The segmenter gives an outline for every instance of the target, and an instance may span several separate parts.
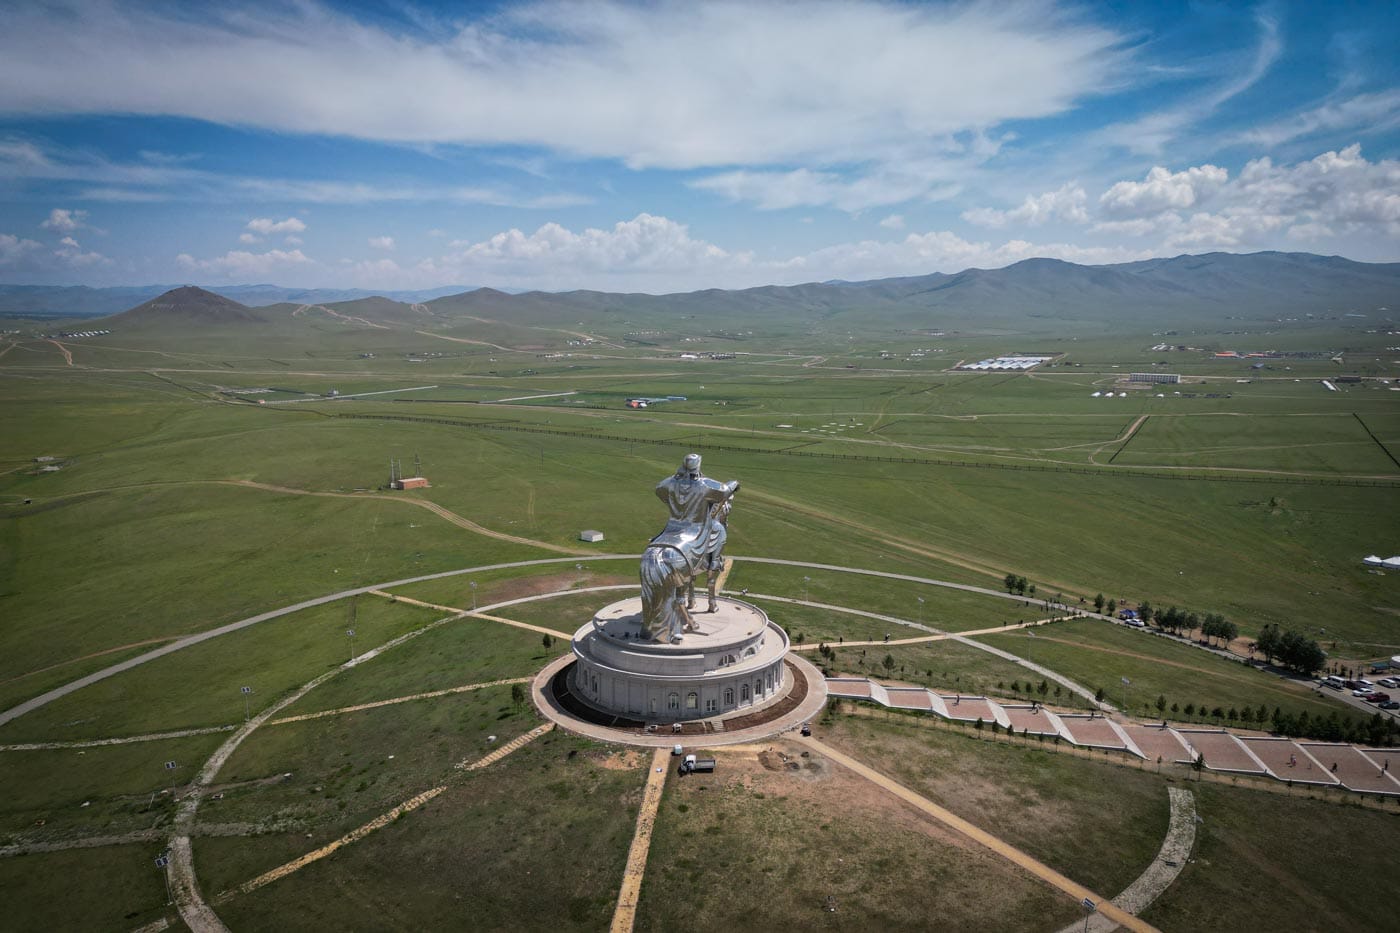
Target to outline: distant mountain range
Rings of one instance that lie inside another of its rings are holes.
[[[33,317],[59,314],[92,317],[122,309],[138,321],[175,313],[190,319],[255,322],[269,318],[250,309],[263,307],[271,317],[281,317],[303,305],[317,305],[369,321],[425,323],[475,317],[517,326],[698,319],[694,328],[773,324],[823,320],[828,326],[856,328],[876,320],[883,326],[916,329],[954,318],[990,326],[1042,318],[1058,321],[1140,323],[1219,321],[1232,316],[1272,318],[1300,314],[1363,314],[1376,320],[1393,319],[1390,308],[1400,308],[1400,263],[1365,263],[1304,253],[1265,252],[1250,254],[1211,253],[1104,266],[1087,266],[1051,259],[1029,259],[1004,268],[854,282],[833,282],[654,295],[588,291],[508,293],[488,288],[465,290],[450,288],[376,295],[360,290],[296,290],[267,285],[165,290],[126,288],[103,289],[0,286],[0,313]]]
[[[117,313],[173,290],[175,285],[124,286],[97,288],[82,286],[44,286],[0,284],[0,316],[34,318],[73,317],[87,318]],[[266,284],[211,286],[206,289],[250,307],[261,307],[280,303],[323,304],[381,296],[407,303],[420,303],[440,297],[474,290],[476,286],[446,286],[422,290],[376,292],[362,289],[305,289]]]

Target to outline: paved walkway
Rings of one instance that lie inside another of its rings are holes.
[[[665,748],[657,748],[653,754],[634,833],[620,887],[618,899],[610,929],[611,933],[632,933],[652,835],[669,766],[670,755]]]
[[[804,744],[910,804],[922,812],[1013,863],[1078,901],[1089,900],[1096,904],[1098,912],[1122,927],[1141,933],[1148,933],[1155,928],[1036,859],[932,802],[906,787],[812,737],[797,737],[793,740]]]
[[[1113,904],[1134,915],[1140,914],[1167,890],[1185,867],[1193,847],[1196,831],[1196,808],[1193,794],[1189,790],[1169,786],[1170,817],[1168,830],[1158,855],[1137,879],[1112,900]],[[1088,918],[1087,929],[1093,933],[1109,933],[1119,925],[1099,910]],[[1059,933],[1080,933],[1085,930],[1087,924],[1077,921],[1062,929]]]

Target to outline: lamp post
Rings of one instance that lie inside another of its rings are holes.
[[[354,644],[355,630],[353,628],[345,630],[349,643],[349,661],[353,663],[354,657]]]
[[[1126,677],[1119,677],[1123,686],[1123,713],[1128,716],[1129,712],[1127,702],[1127,687],[1130,686],[1130,680]]]
[[[809,592],[810,576],[803,576],[804,586],[804,602],[809,601]]]
[[[469,581],[469,587],[471,592],[472,606],[472,611],[476,611],[477,606],[476,599],[476,591],[478,585],[476,581]]]
[[[161,869],[167,892],[167,906],[173,903],[173,893],[171,888],[168,870],[168,866],[170,858],[170,850],[168,849],[154,859],[155,867]]]
[[[252,692],[252,688],[249,686],[242,686],[240,689],[245,701],[245,722],[249,721],[250,717],[250,696]]]

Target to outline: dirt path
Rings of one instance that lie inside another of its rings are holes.
[[[1045,636],[1037,635],[1036,640],[1056,643],[1086,650],[1149,661],[1160,665],[1174,667],[1210,675],[1216,673],[1208,669],[1196,667],[1182,662],[1177,662],[1163,659],[1149,655],[1125,650],[1087,644],[1070,640]],[[982,634],[980,633],[966,633],[970,634]]]
[[[653,830],[663,791],[671,752],[661,746],[653,752],[632,843],[629,852],[610,929],[611,933],[632,933]]]
[[[410,504],[427,510],[464,529],[498,540],[524,545],[558,553],[579,556],[592,556],[590,551],[560,546],[492,530],[480,525],[428,500],[409,497],[367,493],[344,493],[304,490],[247,480],[231,481],[209,481],[221,484],[239,486],[286,494],[362,500],[369,499],[390,501]]]
[[[412,797],[385,813],[330,843],[256,877],[232,890],[223,892],[214,899],[214,904],[222,904],[240,895],[247,894],[287,876],[392,823],[403,815],[420,807],[447,790],[447,784],[441,784]],[[476,770],[488,766],[553,729],[553,723],[547,723],[528,732],[468,766],[464,770]]]
[[[370,590],[370,594],[426,608],[459,613],[466,617],[479,618],[567,640],[571,638],[571,634],[552,629],[502,617],[475,610],[458,608],[420,601],[415,599],[378,590]],[[610,586],[606,587],[581,589],[575,592],[615,589],[619,587]]]
[[[532,677],[522,677],[463,685],[455,687],[398,697],[341,708],[279,718],[268,722],[268,726],[273,726],[335,716],[414,701],[434,698],[483,689],[496,686],[532,682]]]
[[[1009,844],[952,813],[899,783],[811,737],[794,737],[794,741],[809,747],[908,803],[925,814],[1009,861],[1077,901],[1089,900],[1095,902],[1099,914],[1125,928],[1142,933],[1155,933],[1155,928],[1092,891]]]
[[[0,681],[0,685],[4,685],[65,666],[129,649],[178,640],[182,636],[164,636],[140,641],[105,649],[62,661]]]
[[[70,367],[74,366],[73,357],[71,351],[64,345],[55,339],[49,338],[44,338],[46,342],[53,344],[60,352],[63,355],[66,365]]]
[[[75,741],[64,741],[41,743],[27,743],[0,745],[0,752],[91,748],[163,740],[232,731],[238,727],[234,725],[195,728],[159,733],[153,733],[134,736]]]

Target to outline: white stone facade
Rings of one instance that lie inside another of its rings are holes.
[[[607,712],[650,722],[672,722],[712,717],[760,708],[780,698],[786,691],[784,659],[790,646],[786,633],[754,605],[721,597],[715,613],[703,612],[704,596],[693,614],[699,629],[673,644],[652,644],[642,636],[640,598],[632,598],[606,606],[576,631],[571,644],[577,661],[570,679],[571,691],[590,705]]]

